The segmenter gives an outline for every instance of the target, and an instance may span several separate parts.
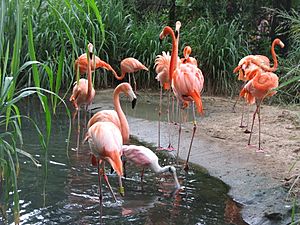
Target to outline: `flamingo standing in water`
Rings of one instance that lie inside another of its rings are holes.
[[[257,152],[264,152],[261,148],[261,137],[260,110],[260,106],[262,102],[265,97],[272,96],[277,93],[273,89],[277,88],[278,86],[278,77],[275,73],[269,72],[263,72],[259,69],[255,69],[257,70],[252,71],[250,75],[254,77],[254,78],[247,82],[247,83],[241,91],[240,96],[245,98],[248,104],[252,104],[256,103],[256,109],[253,115],[252,125],[248,142],[248,145],[250,145],[255,118],[256,114],[258,115],[259,131],[259,146]]]
[[[124,113],[121,107],[119,95],[122,93],[126,94],[130,99],[132,103],[132,108],[134,108],[136,103],[136,96],[132,89],[131,85],[128,83],[122,83],[116,87],[113,94],[113,98],[114,106],[115,110],[102,110],[96,113],[89,121],[87,127],[91,127],[94,123],[99,122],[111,122],[115,124],[119,129],[122,135],[123,143],[127,144],[129,140],[129,127],[128,122]]]
[[[203,114],[203,109],[201,97],[201,93],[203,86],[204,78],[200,69],[196,66],[190,63],[182,64],[178,66],[177,62],[178,58],[178,45],[176,39],[175,34],[171,27],[166,26],[160,34],[160,40],[164,39],[166,36],[170,35],[172,39],[172,50],[170,66],[170,72],[169,77],[172,82],[172,88],[175,95],[178,100],[183,104],[183,108],[186,108],[190,102],[195,102],[198,113]],[[193,125],[194,123],[192,137],[189,148],[187,157],[184,168],[188,172],[188,162],[192,146],[194,136],[196,129],[196,122],[194,110],[193,106]],[[177,150],[177,158],[179,154],[179,147]]]
[[[251,72],[258,69],[262,71],[261,72],[265,71],[272,72],[276,71],[278,67],[278,62],[275,51],[275,46],[278,45],[283,49],[284,45],[280,39],[276,38],[272,43],[271,48],[271,53],[273,61],[273,67],[270,67],[270,61],[267,56],[261,55],[249,55],[245,57],[240,60],[238,66],[234,69],[233,73],[239,73],[238,80],[240,80],[244,81],[244,87],[247,82],[253,78],[250,74],[254,74]],[[243,111],[241,120],[240,127],[245,127],[243,126],[243,122],[244,104],[243,106]],[[248,128],[247,130],[248,122],[247,124],[245,132],[245,133],[249,133]],[[233,107],[234,109],[236,104],[240,97],[240,95]]]
[[[145,168],[149,168],[154,172],[158,174],[161,173],[169,172],[173,175],[175,183],[175,188],[179,190],[180,186],[176,173],[176,170],[174,166],[170,166],[170,165],[162,167],[159,164],[157,155],[151,150],[150,149],[143,146],[129,145],[123,145],[122,148],[123,153],[126,158],[126,160],[128,160],[137,166],[142,168],[141,177],[141,183],[143,183],[143,178],[144,170]]]
[[[121,157],[122,153],[122,136],[120,131],[118,127],[114,123],[110,122],[96,122],[89,128],[85,137],[84,141],[88,140],[90,148],[92,151],[92,162],[96,162],[98,170],[99,189],[100,195],[100,202],[102,205],[102,190],[101,185],[100,166],[102,163],[102,171],[104,179],[108,186],[110,191],[112,194],[115,201],[116,201],[116,198],[109,183],[108,179],[105,173],[105,161],[108,161],[112,167],[117,173],[119,178],[119,191],[122,196],[124,196],[124,188],[122,184],[123,169]]]

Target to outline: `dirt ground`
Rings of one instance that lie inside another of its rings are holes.
[[[260,225],[279,224],[289,224],[291,219],[292,198],[296,197],[299,201],[300,191],[300,106],[270,106],[263,104],[261,108],[261,142],[264,153],[255,152],[258,146],[258,122],[256,121],[254,126],[251,146],[247,146],[249,134],[244,133],[245,128],[240,128],[241,117],[243,102],[239,101],[236,106],[234,114],[232,108],[236,99],[220,97],[203,96],[203,103],[205,115],[201,117],[197,116],[197,129],[193,145],[190,161],[206,168],[211,175],[217,177],[231,186],[230,195],[238,202],[244,205],[243,218],[247,223]],[[158,93],[138,91],[138,100],[137,109],[142,102],[150,105],[142,112],[143,116],[133,115],[127,115],[131,134],[141,140],[156,146],[157,142],[157,120],[146,118],[145,114],[155,114],[159,111],[157,103],[159,98]],[[171,131],[171,141],[176,145],[178,130],[174,124],[170,126],[164,121],[161,127],[161,146],[168,146],[168,135]],[[183,122],[183,127],[180,157],[185,160],[192,130],[192,122]],[[103,91],[95,96],[100,96],[95,102],[101,102],[102,106],[107,103],[103,103],[104,96],[110,95],[110,91]],[[249,123],[251,123],[255,106],[249,106]],[[165,94],[163,101],[166,106],[167,99]],[[244,123],[246,123],[247,114],[246,112]],[[167,116],[164,109],[163,116]]]
[[[240,128],[243,109],[244,107],[243,126],[246,126],[249,122],[248,130],[250,130],[254,112],[256,105],[246,106],[242,100],[237,101],[235,109],[233,109],[237,99],[233,99],[222,97],[203,96],[203,103],[205,115],[201,117],[197,116],[198,125],[199,127],[197,132],[205,133],[208,136],[213,138],[222,143],[226,143],[243,149],[252,155],[263,156],[263,161],[259,160],[257,163],[264,163],[265,173],[281,182],[288,189],[292,187],[291,194],[296,195],[300,197],[300,112],[300,106],[287,106],[267,105],[263,103],[261,107],[261,145],[264,152],[256,152],[258,149],[258,119],[256,115],[251,142],[251,146],[248,145],[249,134],[244,132],[247,128]],[[153,93],[141,94],[143,101],[156,101],[157,96],[153,98]],[[164,96],[164,102],[166,103],[168,97]],[[236,154],[236,152],[230,152],[227,154]]]

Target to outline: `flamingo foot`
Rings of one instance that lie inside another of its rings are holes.
[[[171,144],[171,142],[166,149],[165,147],[165,150],[170,151],[175,151],[175,149]]]
[[[184,170],[187,174],[188,173],[189,167],[188,163],[185,163]]]
[[[262,148],[258,148],[257,150],[256,148],[256,153],[264,153],[265,152]]]
[[[252,133],[251,132],[251,130],[250,132],[247,128],[244,132],[246,134]]]
[[[157,151],[161,151],[165,149],[164,148],[160,146],[156,148]]]
[[[246,126],[245,125],[241,125],[238,127],[242,128],[246,128]]]

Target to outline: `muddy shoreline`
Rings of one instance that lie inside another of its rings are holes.
[[[266,153],[256,153],[254,149],[247,147],[246,143],[247,137],[238,127],[240,117],[238,113],[233,114],[231,110],[234,100],[224,98],[204,97],[203,101],[206,115],[203,117],[197,117],[198,128],[196,132],[191,155],[190,162],[204,167],[211,175],[220,179],[231,187],[229,194],[234,200],[243,206],[242,212],[242,216],[245,222],[252,225],[281,225],[290,224],[292,219],[291,215],[293,203],[292,199],[288,193],[288,189],[284,186],[283,180],[288,174],[288,167],[292,162],[292,158],[296,158],[298,154],[285,157],[285,160],[280,161],[273,151],[266,151]],[[133,115],[127,115],[131,135],[138,139],[151,145],[156,146],[158,137],[157,132],[158,123],[154,120]],[[161,127],[161,146],[168,146],[169,142],[169,130],[171,137],[171,142],[177,147],[178,126],[166,122],[162,122]],[[192,122],[185,122],[183,125],[180,154],[181,160],[186,158],[192,130]],[[96,94],[95,104],[91,107],[100,107],[101,109],[112,108],[111,99],[112,90],[105,90]],[[148,103],[153,110],[153,113],[157,113],[158,107],[152,103],[157,102],[158,98],[157,94],[147,93],[138,93],[138,101]],[[292,145],[297,151],[299,142],[293,136],[288,139],[296,142],[288,142],[287,145]],[[280,118],[282,111],[289,115],[295,114],[286,113],[286,109],[279,109],[275,107]],[[293,120],[292,123],[296,126],[295,131],[299,132],[296,115],[296,124]],[[272,123],[264,122],[272,127],[277,127],[280,125]],[[262,111],[262,115],[266,110],[270,111],[269,106],[265,106]],[[277,151],[271,147],[265,141],[264,144],[267,148]],[[242,105],[238,102],[237,111],[241,110]],[[274,142],[281,142],[276,136]],[[167,97],[165,95],[164,100],[165,105]],[[193,166],[191,163],[190,167],[192,171]],[[285,146],[285,144],[279,144],[279,146]],[[300,216],[297,213],[297,220]],[[296,173],[299,168],[295,168]],[[293,128],[289,127],[288,131]],[[298,135],[299,133],[290,135]]]

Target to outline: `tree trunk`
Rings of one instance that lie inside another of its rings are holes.
[[[287,54],[289,46],[288,40],[289,30],[289,26],[285,26],[281,32],[279,32],[283,34],[278,35],[276,34],[276,30],[280,24],[280,23],[284,21],[275,14],[273,18],[271,26],[271,30],[270,35],[273,41],[276,38],[280,38],[283,43],[285,44],[285,48],[283,49],[283,53],[286,54]],[[291,7],[291,0],[274,0],[273,3],[273,8],[279,10],[284,10],[288,12],[290,11]]]

